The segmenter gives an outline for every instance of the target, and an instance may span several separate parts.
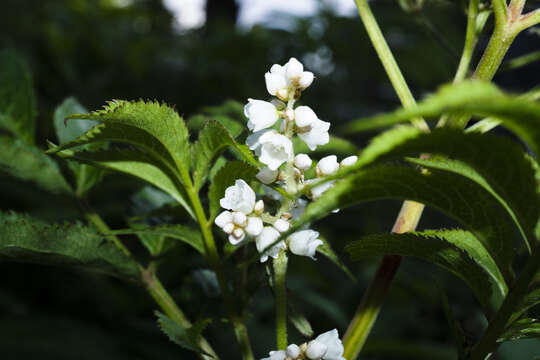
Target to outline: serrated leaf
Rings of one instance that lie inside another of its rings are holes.
[[[168,168],[160,168],[152,164],[152,160],[148,158],[148,155],[138,150],[122,149],[109,149],[90,152],[86,151],[73,152],[68,150],[61,151],[57,154],[62,158],[72,159],[105,169],[112,170],[136,177],[143,180],[167,193],[183,206],[190,215],[194,217],[191,207],[188,205],[186,192],[181,185],[173,183],[175,177],[165,172]]]
[[[185,225],[175,224],[166,224],[168,225],[163,225],[148,227],[138,227],[130,229],[116,230],[111,232],[111,234],[120,235],[132,234],[143,235],[152,235],[163,236],[179,240],[189,245],[202,254],[205,254],[204,244],[199,230],[193,228]]]
[[[528,318],[517,321],[504,331],[497,340],[497,342],[501,342],[518,340],[522,339],[535,338],[540,339],[540,321],[537,319],[533,319]]]
[[[29,144],[34,144],[35,128],[35,119],[37,115],[35,94],[33,88],[30,72],[29,68],[19,55],[12,51],[6,50],[0,52],[0,127],[9,131],[16,135],[25,142]]]
[[[228,163],[216,174],[216,181],[212,182],[209,189],[210,213],[210,219],[212,219],[219,213],[220,209],[219,200],[224,196],[226,188],[233,185],[237,179],[242,179],[248,183],[254,178],[258,169],[244,162],[236,160],[238,161],[232,161]]]
[[[201,131],[197,142],[193,147],[193,160],[194,165],[193,176],[195,188],[198,189],[203,185],[207,177],[212,162],[225,148],[229,147],[234,150],[241,160],[245,161],[253,166],[257,167],[257,162],[246,145],[237,144],[226,128],[222,125],[215,121],[208,121]]]
[[[189,328],[185,328],[181,326],[162,313],[156,311],[155,313],[158,318],[158,323],[161,330],[169,339],[171,341],[185,349],[199,353],[205,353],[200,345],[201,334],[206,327],[211,321],[210,319],[206,319],[198,321]]]
[[[320,236],[317,238],[324,242],[316,248],[318,252],[325,256],[343,271],[352,281],[356,281],[356,278],[335,252],[326,238]]]
[[[82,106],[75,98],[69,97],[62,102],[56,109],[54,115],[54,124],[57,137],[61,144],[72,141],[85,132],[91,129],[97,122],[89,120],[71,121],[66,123],[65,119],[70,115],[78,113],[84,113],[88,110]],[[75,162],[69,162],[69,166],[75,175],[76,181],[76,193],[81,196],[88,192],[94,185],[100,182],[103,177],[104,173],[102,169],[84,164],[80,164]],[[89,150],[98,148],[94,143],[94,146],[83,146],[82,148]]]
[[[444,268],[464,280],[474,293],[481,304],[487,309],[498,309],[508,290],[507,286],[493,259],[479,241],[469,232],[458,230],[444,230],[442,231],[429,231],[418,233],[390,234],[370,235],[348,245],[345,250],[351,255],[351,260],[358,260],[366,256],[393,255],[416,257],[435,264]]]
[[[465,81],[460,83],[442,86],[439,91],[410,109],[400,109],[394,112],[369,118],[355,120],[345,126],[344,131],[349,132],[356,132],[388,126],[409,121],[409,119],[417,117],[436,117],[445,113],[470,114],[493,117],[499,119],[502,124],[525,140],[537,155],[540,154],[540,106],[538,102],[517,96],[505,94],[492,84],[478,81]]]
[[[18,139],[13,139],[7,136],[0,136],[0,171],[4,172],[14,177],[22,180],[31,182],[48,191],[54,193],[59,193],[72,194],[71,188],[63,176],[57,164],[51,158],[44,154],[41,150]]]
[[[466,228],[472,232],[488,251],[506,277],[513,257],[513,241],[508,241],[514,237],[514,230],[511,219],[499,202],[479,186],[467,178],[451,173],[434,170],[428,173],[424,173],[418,169],[402,166],[379,166],[359,170],[346,178],[337,182],[334,187],[324,193],[322,197],[311,203],[307,206],[305,212],[295,223],[294,228],[298,227],[329,214],[332,210],[345,207],[364,202],[382,199],[407,199],[417,201],[433,207],[457,220]]]
[[[49,265],[64,265],[97,271],[117,276],[126,276],[130,278],[138,278],[138,269],[135,261],[127,257],[111,243],[95,230],[77,223],[66,223],[62,225],[51,225],[43,221],[21,214],[0,212],[0,257],[16,261],[37,263]]]

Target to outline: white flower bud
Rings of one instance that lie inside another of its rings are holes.
[[[257,131],[271,127],[278,120],[279,116],[276,107],[272,103],[260,100],[256,100],[250,98],[244,108],[244,114],[249,120],[247,124],[248,128],[253,131]]]
[[[276,181],[279,171],[280,170],[272,170],[268,167],[264,167],[260,169],[260,171],[256,174],[256,178],[264,184],[270,184]]]
[[[231,222],[226,224],[222,227],[222,228],[225,233],[230,234],[234,231],[235,227],[235,225]]]
[[[244,230],[248,235],[253,236],[259,236],[262,231],[263,227],[263,223],[261,219],[262,218],[252,216],[247,218],[247,224]]]
[[[298,345],[294,344],[289,344],[286,350],[286,355],[291,358],[294,359],[296,359],[300,354],[300,349]]]
[[[281,219],[279,219],[275,221],[273,225],[275,229],[279,231],[280,232],[285,232],[289,229],[290,225],[288,221]]]
[[[331,175],[337,172],[339,168],[339,165],[337,161],[337,157],[334,155],[330,155],[321,159],[317,165],[317,171],[321,176]]]
[[[231,186],[226,189],[224,198],[220,199],[220,206],[228,210],[243,212],[245,214],[250,214],[253,210],[255,203],[256,197],[254,192],[248,184],[242,179],[235,180],[235,185]]]
[[[316,340],[313,340],[308,343],[307,351],[306,349],[306,355],[309,359],[314,360],[319,360],[323,358],[327,351],[327,347],[325,344],[321,343]]]
[[[311,72],[304,71],[301,76],[299,81],[299,85],[302,90],[303,90],[310,86],[314,79],[314,74]]]
[[[280,99],[284,101],[288,101],[289,99],[289,93],[288,89],[284,88],[277,90],[276,96]]]
[[[258,215],[262,214],[264,211],[264,204],[263,200],[260,200],[256,202],[254,208],[254,213]]]
[[[303,70],[303,66],[296,58],[292,57],[285,66],[286,70],[286,76],[288,81],[289,79],[289,83],[295,81],[299,81],[300,77],[302,76]]]
[[[275,242],[279,238],[280,234],[277,230],[272,227],[267,226],[263,228],[263,229],[260,235],[256,239],[256,247],[259,253],[263,252],[267,247]],[[261,253],[260,262],[265,262],[269,257],[277,258],[281,249],[285,249],[287,247],[283,241],[280,241],[262,254]]]
[[[350,156],[343,159],[340,164],[341,166],[346,167],[354,165],[358,159],[358,156],[352,155],[354,156]]]
[[[232,222],[232,213],[228,211],[224,211],[218,215],[215,219],[214,222],[217,226],[222,228],[227,224]]]
[[[294,116],[296,125],[301,128],[306,128],[304,127],[310,126],[318,119],[316,115],[312,109],[310,107],[302,105],[303,106],[298,106],[294,111]]]
[[[319,233],[315,231],[311,230],[303,230],[298,232],[293,233],[289,238],[289,248],[291,252],[297,255],[311,257],[313,260],[317,247],[324,243],[319,239],[318,240]]]
[[[234,212],[233,215],[233,223],[241,227],[245,227],[247,224],[247,215],[241,212]]]
[[[240,239],[244,237],[245,235],[245,233],[243,229],[241,228],[236,228],[233,232],[232,234],[235,238]]]
[[[327,349],[325,354],[323,356],[323,360],[344,360],[342,356],[344,352],[344,348],[342,343],[339,337],[338,331],[335,329],[324,333],[318,336],[314,341],[325,345]],[[309,345],[308,350],[309,352]]]
[[[312,164],[312,160],[310,158],[307,154],[297,154],[294,159],[294,163],[295,167],[299,169],[304,171],[309,169],[310,168]]]
[[[270,94],[275,96],[277,92],[278,91],[283,88],[287,88],[287,82],[285,77],[281,74],[277,73],[267,72],[265,75],[265,81],[267,89],[267,90]],[[273,68],[274,70],[274,67],[272,67],[271,72]]]

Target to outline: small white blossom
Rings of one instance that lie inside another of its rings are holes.
[[[318,119],[310,125],[309,130],[302,132],[298,132],[298,136],[303,140],[310,149],[310,150],[315,151],[316,147],[322,145],[326,145],[329,141],[329,135],[328,131],[330,127],[330,123]]]
[[[303,90],[312,84],[314,78],[313,73],[307,71],[303,71],[303,66],[296,58],[291,58],[285,65],[274,64],[271,68],[270,71],[265,74],[265,81],[267,90],[270,94],[275,96],[284,101],[289,100],[292,94],[294,97],[294,89],[297,88]]]
[[[268,167],[264,167],[260,169],[260,171],[256,174],[256,178],[264,184],[270,184],[276,181],[279,171],[280,170],[272,170]]]
[[[263,135],[268,134],[266,133],[278,134],[276,130],[270,129],[265,129],[253,133],[246,138],[246,144],[249,148],[250,150],[254,151],[256,155],[259,155],[261,146],[260,139]]]
[[[350,156],[343,159],[340,164],[341,166],[346,167],[354,165],[357,161],[358,160],[358,156],[352,155],[354,156]]]
[[[318,163],[316,167],[316,173],[321,176],[324,176],[331,175],[337,172],[339,168],[339,165],[337,161],[337,157],[334,155],[330,155],[321,159]]]
[[[270,95],[277,96],[282,100],[288,100],[288,89],[286,74],[285,75],[286,70],[285,67],[277,64],[275,64],[271,67],[270,71],[265,74],[265,79],[267,90]],[[287,96],[283,97],[277,95],[287,95]]]
[[[294,154],[292,141],[285,136],[277,133],[268,132],[259,137],[260,149],[260,153],[259,160],[263,163],[267,165],[270,170],[276,170],[283,163],[292,159]]]
[[[302,105],[303,106],[298,106],[294,111],[294,117],[296,126],[300,128],[311,126],[311,124],[315,122],[318,118],[315,113],[310,107]]]
[[[272,227],[267,226],[262,229],[261,233],[256,239],[256,244],[257,250],[261,253],[260,262],[264,262],[267,261],[268,257],[277,258],[280,250],[287,248],[283,240],[279,242],[263,253],[262,253],[267,247],[273,243],[279,238],[280,234],[276,229]]]
[[[254,213],[258,215],[262,214],[264,211],[264,204],[263,200],[260,200],[256,202],[254,208]]]
[[[255,203],[256,197],[254,192],[248,184],[242,179],[235,180],[235,185],[227,188],[225,192],[225,197],[220,200],[220,204],[224,209],[241,212],[245,214],[250,214],[253,210]]]
[[[259,100],[252,99],[250,98],[244,108],[244,112],[245,116],[249,119],[247,125],[249,129],[253,131],[257,131],[268,128],[275,124],[279,117],[278,112],[275,106],[270,102]]]
[[[279,219],[275,221],[273,225],[275,229],[279,231],[280,232],[285,232],[289,229],[290,225],[289,222],[283,219]]]
[[[339,338],[338,330],[334,329],[320,335],[311,342],[315,341],[326,346],[327,349],[325,354],[322,357],[323,360],[346,360],[342,357],[344,350],[343,344]],[[308,346],[308,352],[309,350],[309,344]]]
[[[270,351],[269,355],[270,355],[269,357],[261,359],[262,360],[285,360],[287,356],[286,352],[282,350],[278,350],[280,351]]]
[[[310,86],[314,79],[314,74],[311,72],[309,72],[305,71],[300,78],[299,83],[300,88],[303,90]]]
[[[291,252],[297,255],[304,256],[308,256],[313,259],[316,252],[317,247],[323,244],[322,240],[318,239],[319,234],[317,231],[309,230],[304,230],[293,233],[289,238],[289,248]]]
[[[290,344],[289,346],[288,344],[286,351],[286,355],[292,359],[296,359],[300,354],[301,351],[298,345],[294,344]]]
[[[295,156],[294,161],[294,165],[299,169],[304,171],[309,169],[312,165],[312,161],[310,157],[306,154],[299,154]]]

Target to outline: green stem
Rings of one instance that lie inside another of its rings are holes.
[[[540,268],[540,247],[537,246],[518,278],[514,285],[510,290],[501,307],[498,311],[495,316],[490,322],[486,331],[471,353],[470,360],[483,360],[487,358],[487,355],[495,350],[497,346],[497,340],[504,330],[511,315],[517,310],[516,308],[526,294],[530,283],[532,282]]]
[[[479,6],[479,0],[470,0],[469,4],[468,13],[468,17],[466,35],[465,42],[461,58],[454,79],[454,83],[462,81],[466,76],[469,70],[470,64],[475,47],[478,39],[477,32],[477,21]]]
[[[360,16],[372,43],[383,66],[401,102],[405,108],[414,107],[416,103],[409,88],[385,39],[366,0],[355,0],[356,5]],[[412,119],[414,125],[423,130],[430,131],[427,123],[421,118]]]
[[[279,254],[278,258],[274,259],[273,263],[274,273],[274,286],[276,302],[276,328],[277,350],[286,350],[288,344],[287,335],[287,297],[286,276],[288,259],[285,251],[282,250]]]
[[[538,24],[540,23],[540,9],[537,9],[533,11],[528,13],[521,16],[519,22],[516,26],[517,31],[522,31],[528,28]]]

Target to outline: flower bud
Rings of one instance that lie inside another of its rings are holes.
[[[294,161],[294,165],[299,169],[304,171],[309,169],[310,168],[312,164],[312,160],[310,158],[307,154],[299,154],[295,156]]]
[[[262,214],[264,211],[264,204],[263,200],[258,200],[255,204],[254,209],[254,213],[258,215]]]
[[[358,156],[352,155],[354,156],[350,156],[343,159],[340,164],[341,166],[346,167],[354,165],[358,159]]]
[[[331,175],[335,173],[339,169],[339,165],[337,162],[337,157],[334,155],[330,155],[321,159],[317,165],[317,169],[319,174],[322,176]]]
[[[314,360],[318,360],[322,359],[324,355],[325,355],[327,350],[327,346],[324,344],[315,340],[313,340],[308,343],[307,351],[306,349],[306,355],[309,359]]]
[[[300,354],[300,349],[298,345],[294,344],[290,344],[287,348],[286,352],[287,356],[293,359],[296,359]]]
[[[263,224],[262,220],[258,217],[257,217],[252,216],[247,218],[247,224],[244,229],[247,234],[251,236],[257,236],[261,233],[263,228]]]
[[[272,170],[267,166],[263,168],[256,174],[256,178],[264,184],[270,184],[276,181],[279,171],[280,170]]]
[[[280,232],[286,232],[289,228],[290,226],[289,222],[283,219],[279,219],[274,222],[274,228]]]
[[[293,233],[289,238],[289,248],[291,252],[297,255],[311,257],[313,260],[317,247],[323,244],[322,240],[318,239],[319,234],[317,231],[309,230],[303,230]]]
[[[244,227],[247,225],[247,217],[244,213],[240,212],[234,212],[233,215],[233,223],[234,223],[239,226]]]
[[[245,234],[244,230],[240,228],[236,228],[233,232],[232,235],[237,239],[243,238],[245,235]]]
[[[247,124],[248,128],[254,132],[271,127],[278,120],[279,116],[276,107],[272,103],[265,101],[252,99],[250,98],[244,108],[244,114],[249,120]]]

